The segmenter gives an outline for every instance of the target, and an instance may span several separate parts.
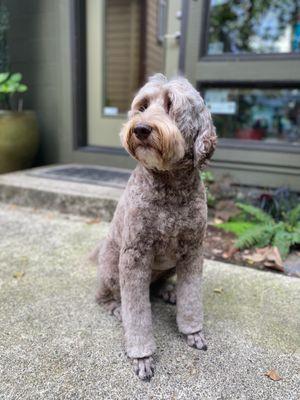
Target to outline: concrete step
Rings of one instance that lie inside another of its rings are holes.
[[[110,221],[113,215],[114,210],[126,184],[131,171],[114,168],[73,164],[67,165],[54,165],[6,174],[0,175],[0,201],[7,203],[23,206],[53,210],[65,213],[94,217],[98,217],[105,221]]]

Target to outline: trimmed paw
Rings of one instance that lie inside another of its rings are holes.
[[[158,292],[158,296],[162,298],[164,301],[172,304],[176,304],[176,285],[175,285],[171,283],[166,283],[160,288]]]
[[[203,334],[202,331],[200,331],[195,333],[187,335],[187,344],[191,347],[197,348],[197,349],[206,351],[207,349],[207,347],[205,339]]]
[[[104,304],[104,308],[108,311],[110,315],[114,316],[118,321],[122,321],[121,308],[121,303],[117,301],[113,300]]]
[[[154,365],[153,358],[151,357],[146,357],[142,358],[134,358],[133,361],[133,365],[135,374],[142,380],[145,381],[150,381],[154,374]]]

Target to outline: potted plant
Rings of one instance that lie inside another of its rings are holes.
[[[33,111],[23,111],[23,103],[22,94],[27,91],[27,86],[22,83],[22,74],[6,72],[8,69],[7,41],[8,19],[8,14],[7,9],[4,3],[0,2],[0,173],[3,173],[30,167],[37,152],[39,139],[38,132],[37,118]]]

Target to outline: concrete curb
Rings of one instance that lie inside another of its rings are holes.
[[[28,207],[56,210],[63,213],[81,215],[91,217],[98,217],[105,221],[111,220],[118,201],[124,189],[67,181],[50,179],[29,175],[27,171],[5,174],[0,176],[0,201],[5,203]],[[29,172],[36,171],[43,170],[43,168],[38,168]]]

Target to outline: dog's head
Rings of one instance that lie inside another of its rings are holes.
[[[201,168],[212,155],[216,144],[216,135],[210,113],[200,95],[185,78],[177,78],[169,81],[161,74],[156,74],[142,87],[133,100],[128,116],[128,121],[123,127],[120,135],[122,143],[126,150],[136,159],[148,168],[163,171],[175,169],[182,165],[192,165]]]

